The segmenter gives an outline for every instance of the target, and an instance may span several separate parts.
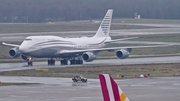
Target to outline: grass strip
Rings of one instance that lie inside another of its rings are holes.
[[[115,78],[121,78],[121,76],[124,76],[124,78],[133,78],[137,75],[144,74],[148,74],[152,77],[161,77],[178,76],[180,73],[180,63],[166,63],[162,64],[147,64],[129,65],[123,65],[105,66],[85,66],[77,67],[59,68],[45,68],[37,69],[24,70],[8,71],[0,72],[0,75],[7,76],[25,76],[44,77],[61,77],[68,78],[73,76],[77,74],[81,75],[87,78],[98,78],[98,74],[102,73],[106,73],[110,74]]]

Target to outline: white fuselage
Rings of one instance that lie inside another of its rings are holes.
[[[100,48],[105,46],[106,44],[103,42],[111,40],[111,37],[89,37],[71,38],[64,38],[56,36],[29,36],[23,41],[19,48],[19,49],[21,52],[23,54],[27,56],[40,57],[49,57],[49,56],[53,57],[54,54],[61,51],[62,50],[68,50],[83,49]]]

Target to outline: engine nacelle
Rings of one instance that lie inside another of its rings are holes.
[[[20,56],[22,60],[27,61],[28,59],[28,57],[24,55],[22,55]]]
[[[119,49],[116,53],[116,56],[121,59],[125,59],[125,58],[129,57],[129,53],[130,55],[129,51],[122,49],[120,51]]]
[[[16,47],[17,48],[13,48],[9,50],[9,56],[14,58],[19,57],[21,53],[20,52],[18,48]]]
[[[87,52],[83,53],[82,57],[84,61],[89,62],[93,61],[96,57],[96,55],[94,53],[90,52]]]

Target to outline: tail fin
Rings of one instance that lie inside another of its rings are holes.
[[[98,30],[94,36],[95,37],[105,37],[109,36],[109,32],[111,24],[112,17],[113,11],[112,9],[109,9],[106,14],[102,22],[101,21],[101,25],[100,25]]]
[[[129,100],[126,96],[125,94],[120,88],[109,74],[99,74],[99,77],[102,91],[103,95],[104,101],[129,101]]]

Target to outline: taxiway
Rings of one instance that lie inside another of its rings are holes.
[[[48,68],[57,67],[59,68],[77,66],[96,66],[113,65],[120,65],[137,64],[147,64],[164,63],[179,63],[180,61],[180,56],[169,56],[165,57],[156,57],[140,58],[135,58],[119,59],[111,59],[99,60],[95,60],[92,62],[84,62],[84,64],[82,65],[68,65],[64,66],[60,65],[60,62],[58,61],[57,60],[55,66],[49,66],[48,67],[47,62],[34,62],[32,67],[28,67],[26,62],[18,63],[0,63],[0,71],[5,71],[20,70],[27,69],[44,68]]]
[[[26,85],[16,86],[18,85],[10,86],[1,86],[0,89],[0,101],[53,101],[103,101],[100,84],[98,79],[88,79],[88,82],[86,83],[77,82],[77,83],[72,82],[71,78],[62,78],[40,77],[20,77],[12,76],[14,77],[8,76],[0,76],[0,80],[4,82],[16,82],[37,83],[41,83],[39,84]],[[180,77],[161,77],[153,78],[149,77],[151,78],[146,78],[126,79],[116,80],[117,83],[125,93],[130,100],[131,101],[180,101],[179,93],[180,91]]]

